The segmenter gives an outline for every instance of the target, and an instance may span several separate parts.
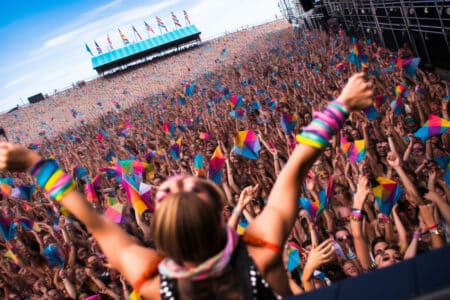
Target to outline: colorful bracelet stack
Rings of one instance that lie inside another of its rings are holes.
[[[350,220],[354,221],[359,222],[362,220],[363,215],[361,210],[356,209],[352,209],[352,212],[350,216]]]
[[[62,198],[70,192],[75,188],[75,182],[73,181],[71,176],[65,173],[60,168],[57,162],[51,159],[41,160],[35,165],[31,168],[30,173],[36,180],[38,186],[46,191],[51,199],[58,202],[62,200]]]
[[[305,128],[301,134],[297,135],[297,141],[304,144],[312,147],[321,150],[329,146],[330,144],[329,140],[342,128],[346,120],[349,115],[349,111],[341,100],[337,99],[332,102],[325,108],[323,112],[313,112],[314,120]]]
[[[418,232],[414,232],[413,235],[413,239],[418,240],[419,240],[420,236],[420,233]]]

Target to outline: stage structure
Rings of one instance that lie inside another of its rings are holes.
[[[350,35],[355,35],[360,38],[371,39],[385,47],[395,50],[406,44],[410,47],[415,57],[422,57],[422,62],[426,65],[450,69],[450,0],[437,1],[415,0],[322,0],[323,4],[329,16],[327,21],[334,20],[339,24],[343,25]]]
[[[183,11],[184,14],[185,26],[183,26],[173,11],[171,14],[171,18],[175,26],[174,31],[169,31],[162,19],[157,16],[155,18],[161,35],[150,37],[150,33],[155,34],[151,24],[144,21],[145,28],[149,37],[143,40],[141,35],[133,24],[131,27],[136,41],[132,44],[123,32],[118,28],[118,32],[124,46],[114,49],[109,33],[106,38],[108,51],[104,52],[98,43],[94,40],[94,45],[98,55],[94,55],[87,43],[85,45],[86,51],[91,54],[91,61],[93,69],[97,71],[100,75],[106,75],[138,65],[155,59],[161,57],[173,54],[199,45],[201,42],[200,36],[201,32],[197,29],[195,25],[191,25],[189,17],[186,11]]]

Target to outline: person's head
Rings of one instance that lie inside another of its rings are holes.
[[[354,140],[358,140],[362,139],[362,136],[359,130],[355,128],[353,128],[352,130],[351,128],[350,134]]]
[[[170,179],[162,184],[156,194],[156,210],[152,230],[156,248],[165,255],[170,257],[179,263],[183,261],[197,263],[201,262],[214,255],[223,245],[219,243],[224,242],[225,224],[224,219],[222,216],[222,209],[226,199],[224,194],[218,186],[206,180],[195,177],[183,176],[185,177],[178,176]]]
[[[392,265],[401,261],[402,261],[402,257],[400,252],[398,248],[393,246],[388,246],[384,251],[375,256],[375,261],[378,269],[384,268]]]
[[[371,246],[372,254],[375,256],[383,252],[388,246],[387,242],[385,241],[384,237],[377,237],[372,241]]]
[[[425,152],[424,151],[424,146],[419,142],[417,142],[413,144],[412,149],[412,154],[417,157],[422,156],[423,156]]]
[[[336,229],[335,238],[338,243],[341,247],[342,249],[353,248],[353,238],[349,231],[344,227],[340,227]]]
[[[343,272],[349,277],[356,277],[360,275],[360,273],[353,260],[347,260],[343,262],[342,267]]]
[[[388,152],[388,146],[387,142],[383,142],[385,141],[381,142],[377,142],[376,145],[376,151],[380,157],[386,157]]]

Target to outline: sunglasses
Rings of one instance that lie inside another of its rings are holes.
[[[338,237],[335,239],[339,242],[342,242],[346,240],[352,240],[352,237],[350,236],[344,236],[342,237]]]

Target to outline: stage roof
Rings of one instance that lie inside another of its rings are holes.
[[[157,52],[166,50],[167,48],[191,41],[196,38],[198,38],[201,32],[193,25],[189,25],[164,34],[134,43],[121,48],[110,51],[91,58],[93,69],[98,71],[102,71],[110,67],[120,63],[124,63],[128,61],[132,61],[137,58],[143,55],[150,55]]]

